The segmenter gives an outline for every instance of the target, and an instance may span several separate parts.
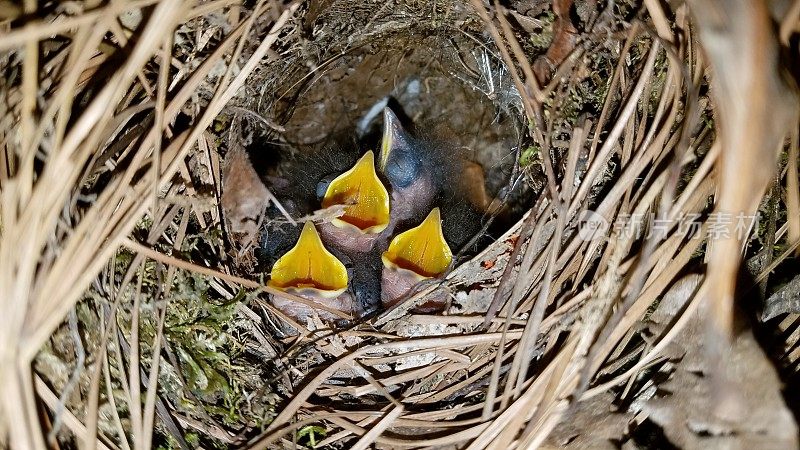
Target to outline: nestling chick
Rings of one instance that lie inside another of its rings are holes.
[[[479,231],[482,217],[465,197],[468,190],[460,176],[463,171],[464,161],[456,150],[442,142],[430,141],[417,138],[406,131],[395,114],[388,107],[384,112],[384,134],[381,148],[380,169],[391,185],[392,209],[392,240],[382,255],[381,298],[384,307],[390,307],[402,299],[421,282],[442,277],[451,267],[454,258],[449,243],[458,250]],[[444,305],[444,298],[425,304],[425,310],[441,309]]]
[[[306,222],[295,246],[278,259],[272,269],[268,286],[299,296],[350,315],[354,315],[358,312],[354,308],[356,304],[347,288],[349,276],[345,265],[335,256],[325,248],[312,222]],[[274,295],[273,304],[286,313],[296,318],[305,319],[310,315],[309,307],[293,300]],[[317,311],[322,319],[332,320],[337,317],[324,311]]]

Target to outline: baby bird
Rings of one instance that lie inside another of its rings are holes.
[[[390,307],[400,301],[420,283],[426,280],[440,278],[452,268],[453,256],[449,243],[459,250],[480,230],[481,215],[464,196],[468,189],[460,175],[463,171],[465,162],[455,150],[442,143],[417,138],[404,130],[398,118],[389,108],[384,109],[384,133],[381,148],[380,168],[391,186],[392,208],[392,235],[390,243],[382,254],[381,299],[383,307]],[[440,309],[444,306],[444,300],[425,303],[425,311]]]
[[[338,258],[325,248],[313,223],[306,222],[294,247],[277,260],[272,269],[268,286],[311,301],[312,305],[316,303],[352,316],[358,312],[353,308],[356,304],[347,289],[349,276],[346,267]],[[295,318],[306,319],[312,306],[278,295],[273,295],[273,305]],[[321,318],[332,320],[338,318],[334,313],[323,311],[318,312]]]
[[[423,141],[416,139],[404,130],[397,116],[387,106],[384,110],[384,131],[381,146],[380,169],[388,181],[391,187],[392,206],[391,229],[401,226],[409,221],[423,217],[429,212],[434,200],[442,189],[444,162],[441,155]]]
[[[452,263],[453,258],[451,250],[443,235],[441,215],[439,208],[434,208],[421,224],[394,237],[388,248],[382,255],[383,266],[381,284],[381,299],[384,306],[388,307],[392,306],[422,281],[440,277],[448,271]],[[426,305],[436,310],[436,305]]]

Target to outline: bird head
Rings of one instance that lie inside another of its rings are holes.
[[[383,305],[389,308],[418,284],[423,281],[443,276],[452,264],[453,256],[450,248],[444,237],[440,212],[439,208],[434,208],[419,225],[395,236],[391,241],[387,249],[382,255],[383,268],[382,272],[381,295]]]
[[[428,146],[408,133],[403,127],[400,121],[393,111],[387,107],[383,110],[384,127],[379,160],[379,168],[391,187],[392,209],[392,225],[396,225],[409,220],[415,221],[421,219],[425,213],[429,211],[438,193],[441,180],[437,180],[435,175],[439,170],[436,161],[435,154]]]
[[[353,230],[365,234],[378,234],[387,228],[390,220],[390,204],[388,192],[376,173],[374,162],[374,155],[372,151],[368,151],[358,160],[352,168],[335,178],[328,184],[322,199],[322,207],[326,208],[336,205],[344,205],[344,214],[330,221],[334,226]]]
[[[339,205],[343,207],[343,214],[322,225],[321,231],[325,240],[340,247],[343,251],[363,253],[371,250],[391,222],[389,193],[376,172],[373,151],[368,151],[357,161],[353,167],[331,180],[324,189],[320,204],[324,209]]]
[[[345,265],[324,246],[313,223],[306,222],[295,245],[274,263],[267,286],[351,315],[356,312],[351,294],[347,292],[349,277]],[[273,297],[274,305],[293,317],[303,320],[312,315],[312,307],[277,295]],[[329,314],[320,313],[321,318],[332,319],[337,317]]]

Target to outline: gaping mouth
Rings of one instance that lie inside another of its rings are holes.
[[[326,208],[337,205],[345,205],[344,214],[331,222],[336,226],[341,227],[355,227],[363,233],[379,233],[387,227],[390,219],[389,198],[388,191],[376,174],[373,151],[369,151],[361,157],[351,169],[331,181],[322,200],[322,207]]]
[[[383,253],[382,258],[385,267],[404,269],[412,272],[422,279],[439,277],[446,272],[452,261],[452,252],[443,235],[439,208],[434,208],[420,225],[396,236],[392,240],[387,251]]]
[[[285,291],[292,290],[314,289],[318,295],[325,297],[336,297],[346,290],[348,282],[347,268],[336,257],[325,248],[314,225],[310,222],[306,222],[295,246],[277,260],[272,269],[268,285]]]

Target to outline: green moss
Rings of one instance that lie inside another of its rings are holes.
[[[214,120],[212,124],[212,128],[215,133],[221,134],[229,128],[231,120],[231,117],[224,113],[217,116]]]
[[[175,279],[173,286],[173,294],[165,321],[164,334],[178,357],[181,372],[187,384],[187,388],[201,401],[207,412],[218,416],[226,423],[236,423],[239,419],[235,412],[235,406],[240,400],[240,394],[236,392],[234,384],[235,375],[231,359],[239,356],[242,347],[231,334],[231,325],[235,314],[238,297],[231,301],[221,302],[209,296],[209,283],[203,276],[193,273],[180,273]]]
[[[522,150],[520,154],[520,166],[524,168],[528,167],[536,161],[539,156],[540,152],[540,148],[536,145],[532,145]]]
[[[319,425],[309,425],[300,429],[296,434],[296,441],[300,444],[312,448],[316,448],[318,438],[324,438],[327,434],[327,430],[323,427]]]
[[[199,448],[200,444],[200,438],[198,434],[193,432],[189,432],[184,435],[184,438],[188,444],[194,448]]]
[[[536,18],[543,23],[541,31],[529,34],[529,41],[536,53],[544,53],[548,48],[553,38],[553,24],[555,17],[551,9],[548,10]]]
[[[166,308],[163,331],[164,345],[159,374],[159,395],[179,413],[204,423],[211,421],[233,433],[264,429],[275,416],[274,409],[278,399],[264,375],[265,361],[244,350],[252,324],[249,319],[237,312],[239,305],[258,293],[241,291],[231,299],[225,299],[213,288],[209,277],[189,271],[175,270],[170,285],[166,285],[167,270],[157,262],[146,258],[143,263],[142,284],[140,299],[140,350],[142,369],[147,371],[151,365],[152,346],[158,329],[158,322],[162,309]],[[219,247],[220,231],[214,228],[192,232],[191,226],[180,252],[172,252],[179,258],[205,265]],[[117,321],[125,337],[129,339],[133,299],[138,278],[138,273],[121,297],[127,305],[119,309]],[[200,442],[205,448],[225,448],[224,444],[203,435],[188,434],[186,440]],[[124,273],[133,261],[133,254],[121,250],[116,257],[117,274]],[[160,429],[155,440],[163,449],[180,448],[166,430]],[[168,253],[172,245],[160,243],[155,246],[156,250]],[[120,409],[126,407],[122,401]]]

